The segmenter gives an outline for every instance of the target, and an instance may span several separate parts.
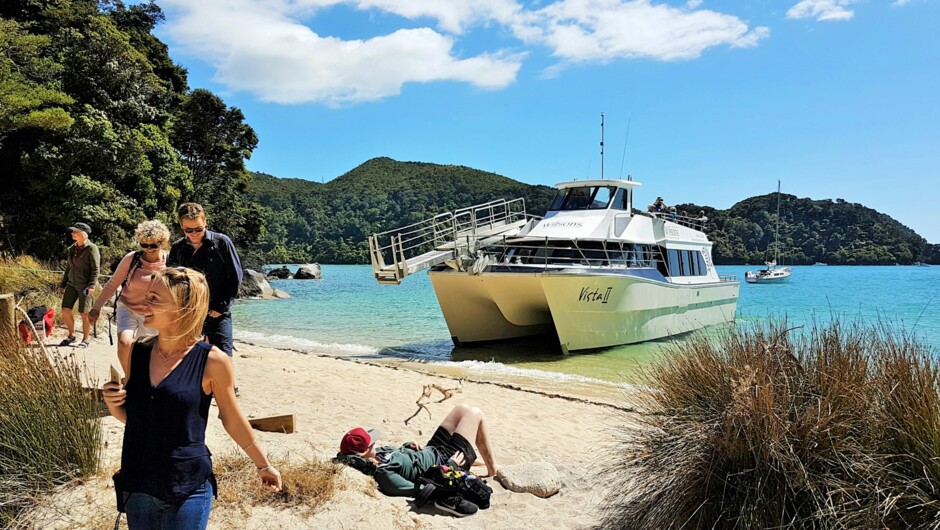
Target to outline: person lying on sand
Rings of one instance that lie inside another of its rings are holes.
[[[367,430],[357,427],[344,434],[337,460],[373,476],[381,492],[391,496],[416,496],[420,491],[418,480],[429,468],[442,463],[468,472],[472,465],[486,465],[486,476],[496,477],[499,472],[489,440],[482,411],[478,408],[463,404],[453,408],[424,447],[413,441],[396,448],[391,446],[375,447],[379,434],[377,430]],[[482,457],[482,461],[478,460],[473,445],[468,441],[473,439]],[[360,458],[351,460],[350,456]]]
[[[124,386],[114,381],[104,384],[103,395],[111,415],[126,424],[117,489],[125,493],[128,529],[174,528],[205,529],[216,487],[209,450],[204,442],[211,399],[215,396],[225,430],[256,465],[261,482],[270,490],[279,491],[283,485],[280,474],[266,458],[236,400],[231,359],[220,349],[202,341],[203,322],[208,311],[209,289],[204,276],[195,270],[178,267],[154,272],[151,286],[144,299],[148,308],[143,315],[145,326],[159,331],[158,337],[134,343]]]

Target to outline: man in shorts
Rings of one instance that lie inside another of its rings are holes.
[[[88,311],[92,308],[92,301],[97,285],[97,281],[100,269],[100,253],[98,247],[90,241],[91,227],[84,222],[78,222],[69,227],[74,242],[68,249],[65,268],[59,289],[62,299],[62,315],[68,331],[68,337],[58,345],[63,346],[75,345],[76,340],[73,308],[78,301],[78,309],[83,325],[83,339],[75,346],[88,347],[91,327]]]

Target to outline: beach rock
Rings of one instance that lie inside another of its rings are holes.
[[[238,298],[255,297],[270,297],[274,295],[274,292],[264,275],[251,269],[245,269],[242,282],[239,286],[238,293]]]
[[[553,464],[546,462],[532,462],[519,464],[501,467],[497,480],[507,489],[514,492],[529,493],[543,498],[552,496],[560,490],[561,484],[559,473]]]
[[[278,268],[270,270],[267,274],[267,279],[289,279],[293,276],[287,266],[283,266]]]
[[[291,297],[289,294],[281,290],[277,289],[273,289],[273,295],[271,295],[275,298],[282,299],[290,299]]]
[[[318,280],[322,278],[322,272],[319,263],[315,263],[313,264],[301,265],[294,275],[294,279],[316,279]]]

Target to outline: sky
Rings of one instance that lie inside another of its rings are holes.
[[[785,193],[816,199],[845,199],[885,212],[936,244],[940,238],[940,0],[778,0],[774,1],[524,0],[156,0],[167,16],[155,33],[169,45],[172,58],[188,69],[191,88],[208,88],[242,111],[260,139],[247,167],[277,176],[328,182],[373,157],[474,167],[532,184],[552,185],[571,179],[601,178],[601,112],[605,119],[603,173],[606,178],[632,177],[643,183],[636,196],[639,203],[663,196],[667,203],[693,202],[725,209],[745,198],[775,191],[778,178]]]

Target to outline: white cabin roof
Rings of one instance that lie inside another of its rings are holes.
[[[607,179],[601,180],[581,180],[569,181],[558,183],[555,187],[559,189],[594,186],[610,186],[622,188],[629,188],[642,186],[641,182],[616,179]]]

